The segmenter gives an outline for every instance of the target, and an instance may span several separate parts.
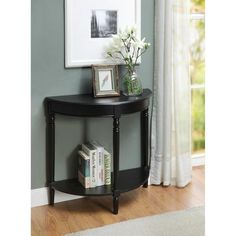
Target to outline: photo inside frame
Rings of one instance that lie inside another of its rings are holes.
[[[111,35],[115,35],[117,34],[118,22],[117,18],[118,16],[118,12],[114,10],[92,10],[91,19],[91,38],[109,38],[113,36]]]
[[[113,90],[114,86],[113,87],[112,76],[112,71],[110,70],[103,70],[98,72],[99,80],[99,90],[102,91],[109,91]]]

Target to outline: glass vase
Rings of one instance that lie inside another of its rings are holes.
[[[140,79],[136,72],[137,71],[133,71],[133,73],[125,76],[123,80],[123,94],[126,96],[136,96],[141,95],[143,91],[142,86],[141,80]]]

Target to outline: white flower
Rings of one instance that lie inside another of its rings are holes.
[[[122,40],[126,40],[128,36],[127,35],[126,31],[123,31],[120,29],[118,34],[118,38],[122,41]]]
[[[145,41],[147,39],[143,38],[142,40],[138,40],[136,41],[136,45],[135,46],[140,49],[144,49],[146,44]]]
[[[137,32],[137,27],[138,26],[134,25],[130,27],[130,31],[134,33],[135,35]]]
[[[112,43],[107,51],[107,55],[112,58],[116,60],[121,60],[126,64],[129,69],[134,67],[137,62],[138,58],[149,48],[150,44],[145,42],[146,39],[144,37],[141,41],[136,35],[137,31],[137,27],[135,26],[127,26],[123,31],[119,28],[118,35],[113,36]]]

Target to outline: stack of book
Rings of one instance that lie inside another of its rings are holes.
[[[79,159],[78,164],[79,162],[78,171],[78,179],[80,183],[85,187],[83,188],[93,188],[99,186],[106,185],[110,185],[111,183],[111,155],[108,151],[104,149],[105,148],[95,141],[91,141],[84,144],[82,144],[82,149],[78,151],[79,157]]]

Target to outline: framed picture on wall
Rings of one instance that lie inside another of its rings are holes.
[[[102,65],[97,66],[93,65],[92,67],[93,77],[93,91],[94,97],[103,97],[120,96],[119,83],[118,70],[118,66],[114,65]]]
[[[140,39],[141,25],[141,0],[131,0],[127,1],[119,0],[65,0],[65,68],[74,67],[87,67],[93,64],[112,64],[111,59],[106,58],[105,52],[111,41],[113,35],[116,35],[119,31],[119,29],[123,30],[127,26],[137,25],[137,35]]]

